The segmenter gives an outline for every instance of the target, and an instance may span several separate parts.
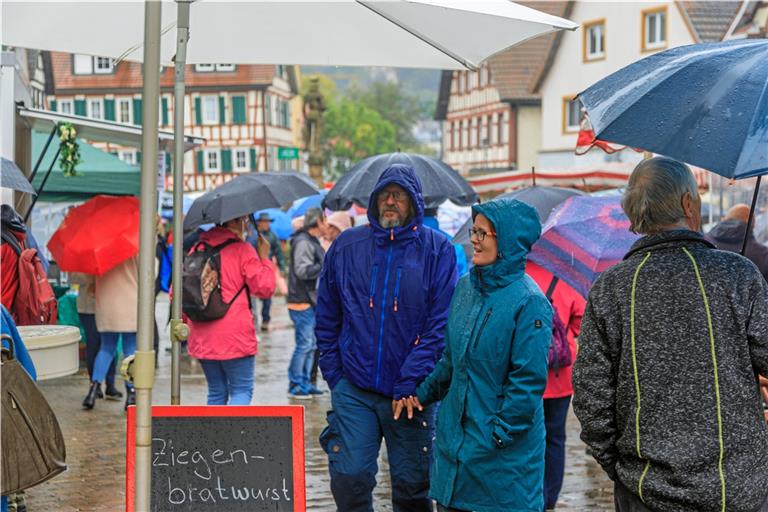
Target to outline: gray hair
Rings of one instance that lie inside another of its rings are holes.
[[[623,195],[621,204],[631,223],[630,230],[635,233],[650,234],[663,230],[666,226],[675,225],[686,218],[681,201],[682,196],[687,193],[693,198],[697,197],[698,187],[690,168],[684,163],[665,157],[655,157],[640,162],[630,176],[627,188]]]

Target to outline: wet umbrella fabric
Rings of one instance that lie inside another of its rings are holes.
[[[748,39],[720,43],[683,46],[664,51],[633,63],[597,82],[579,95],[599,139],[644,149],[698,166],[728,178],[746,178],[768,173],[768,39]]]
[[[544,224],[547,220],[553,209],[572,196],[579,195],[584,195],[584,193],[576,189],[542,186],[533,186],[520,189],[500,195],[499,198],[509,198],[516,199],[529,205],[536,209],[541,223]],[[463,246],[468,246],[471,252],[471,242],[469,236],[469,230],[473,224],[471,217],[457,232],[452,241]]]
[[[0,157],[0,186],[10,189],[32,194],[36,194],[35,190],[29,181],[24,175],[18,166],[12,161],[3,157]]]
[[[196,199],[184,221],[185,232],[202,224],[212,223],[219,224],[238,217],[249,215],[258,210],[268,208],[278,208],[297,199],[317,194],[318,190],[308,177],[299,173],[285,171],[279,172],[251,173],[240,175]]]
[[[624,256],[639,236],[629,231],[630,222],[620,206],[620,197],[602,197],[576,196],[568,199],[553,211],[543,228],[541,237],[534,245],[529,255],[530,260],[546,269],[564,281],[586,298],[592,285],[602,272],[621,261]]]
[[[320,193],[315,195],[294,201],[293,205],[288,209],[287,213],[290,218],[295,218],[304,215],[308,209],[321,207],[323,199],[326,193],[325,191],[321,191]]]
[[[384,170],[394,164],[403,164],[412,167],[422,182],[424,200],[426,209],[438,208],[447,199],[458,205],[467,206],[477,202],[477,194],[462,176],[451,167],[439,160],[422,155],[397,152],[373,156],[357,163],[341,178],[326,196],[323,202],[324,207],[337,211],[346,210],[354,204],[367,207],[370,195]]]
[[[54,259],[62,271],[101,275],[128,259],[137,255],[139,247],[139,199],[130,195],[122,197],[99,195],[80,206],[71,209],[47,245]]]

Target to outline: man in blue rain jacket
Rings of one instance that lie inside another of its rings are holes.
[[[320,354],[319,365],[332,393],[332,410],[328,414],[328,425],[319,439],[328,456],[332,491],[338,509],[347,512],[372,511],[372,491],[376,483],[377,459],[382,437],[386,440],[392,486],[393,512],[432,510],[427,496],[434,424],[434,410],[431,406],[394,420],[395,401],[415,395],[417,385],[431,372],[444,347],[443,333],[454,288],[457,280],[455,251],[447,237],[422,225],[424,210],[421,183],[411,167],[395,164],[385,170],[370,197],[368,213],[370,225],[347,230],[339,236],[327,253],[318,290],[316,334]]]

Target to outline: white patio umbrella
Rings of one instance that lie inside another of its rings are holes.
[[[329,0],[226,1],[222,0],[134,1],[103,0],[86,2],[19,0],[0,1],[0,42],[6,45],[141,61],[146,62],[143,91],[144,130],[142,154],[157,154],[158,103],[159,87],[159,65],[173,62],[176,69],[174,124],[178,133],[173,162],[183,161],[184,71],[186,63],[238,63],[420,67],[442,69],[473,69],[493,54],[538,35],[562,29],[575,30],[575,23],[504,0]],[[155,174],[153,158],[142,160],[140,249],[139,258],[139,324],[134,379],[137,392],[135,511],[150,510],[151,468],[151,407],[154,376],[153,337]],[[183,337],[183,326],[179,319],[181,306],[176,293],[173,306],[172,339]],[[182,233],[181,214],[182,192],[180,187],[174,190],[174,232]],[[172,385],[172,403],[178,403],[178,343],[173,342],[173,357],[176,376]],[[173,282],[181,282],[181,244],[175,244]],[[174,183],[182,183],[181,166],[174,165]]]
[[[368,65],[449,69],[472,68],[494,53],[532,37],[559,29],[576,29],[575,23],[504,0],[382,0],[366,1],[344,0],[295,0],[261,1],[199,0],[192,4],[190,12],[190,36],[186,58],[187,63],[239,63],[362,66]],[[2,4],[2,44],[135,60],[142,60],[144,10],[142,2],[106,0],[95,2],[4,0]],[[161,62],[169,65],[176,52],[177,9],[175,1],[162,1]]]

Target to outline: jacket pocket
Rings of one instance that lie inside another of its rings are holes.
[[[369,289],[369,309],[373,309],[374,305],[373,303],[375,295],[377,280],[378,271],[379,267],[378,265],[374,265],[372,269],[371,279]]]
[[[472,343],[472,350],[474,351],[477,347],[483,335],[484,331],[491,316],[493,311],[493,307],[490,307],[484,316],[483,320]]]

